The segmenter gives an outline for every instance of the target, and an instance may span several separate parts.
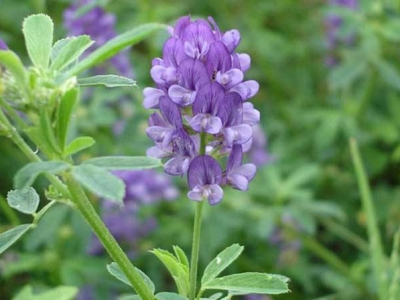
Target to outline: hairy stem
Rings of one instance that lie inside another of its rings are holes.
[[[190,285],[189,300],[195,300],[196,291],[197,287],[197,276],[198,262],[200,245],[201,225],[201,220],[202,212],[204,204],[204,200],[197,203],[195,215],[193,234],[192,249],[191,261],[190,270],[190,275],[189,279]]]
[[[118,265],[130,282],[139,296],[143,299],[149,300],[154,298],[153,294],[147,286],[139,273],[132,264],[109,231],[98,215],[78,182],[73,178],[71,174],[67,173],[65,176],[66,183],[71,194],[72,200],[79,211],[94,231],[111,257]]]
[[[108,230],[98,215],[81,187],[68,172],[65,176],[67,187],[60,180],[57,176],[50,174],[45,174],[48,179],[59,192],[67,199],[71,199],[79,211],[88,223],[112,258],[124,273],[138,294],[142,299],[149,300],[154,299],[153,293],[151,292],[138,272],[131,263],[123,251]],[[0,124],[4,125],[7,130],[7,134],[24,154],[25,154],[31,162],[39,162],[43,160],[29,147],[13,125],[9,121],[1,109],[0,110]]]
[[[197,284],[197,275],[199,252],[200,246],[201,226],[202,212],[204,204],[204,199],[198,203],[196,207],[194,224],[193,231],[192,249],[190,269],[189,280],[190,287],[189,290],[189,300],[195,300],[196,296]],[[207,133],[200,133],[200,156],[205,154],[206,141]]]

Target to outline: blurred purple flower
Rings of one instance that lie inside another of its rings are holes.
[[[344,20],[339,16],[331,14],[327,16],[325,21],[327,30],[327,49],[329,53],[326,59],[326,64],[331,67],[337,63],[337,59],[333,53],[338,45],[342,43],[349,45],[355,37],[352,35],[344,38],[340,38],[338,33],[341,26]],[[358,0],[330,0],[329,5],[333,7],[338,6],[345,7],[352,10],[356,10],[358,7]]]
[[[268,147],[267,138],[265,133],[260,125],[254,125],[253,128],[252,144],[248,154],[250,162],[254,164],[259,167],[267,164],[272,162],[275,158],[268,152]]]
[[[0,50],[8,50],[8,47],[4,41],[0,38]]]
[[[138,239],[147,235],[157,227],[157,222],[155,218],[150,218],[143,220],[139,219],[138,212],[141,206],[153,204],[162,200],[173,200],[177,198],[179,194],[178,189],[172,185],[170,178],[153,170],[143,170],[139,171],[122,171],[114,172],[114,174],[123,180],[126,185],[126,191],[123,207],[109,201],[101,201],[100,213],[105,224],[116,239],[133,255],[135,250],[135,245]],[[103,248],[97,238],[94,238],[89,248],[89,253],[94,254],[101,253]]]
[[[96,6],[94,0],[77,0],[68,8],[64,12],[64,24],[70,36],[88,35],[96,42],[87,50],[86,54],[90,53],[97,49],[113,38],[117,35],[114,28],[116,19],[114,15],[106,12],[103,8]],[[127,51],[120,52],[110,59],[111,64],[119,73],[119,74],[130,78],[134,77],[134,75],[129,59]]]
[[[94,300],[95,298],[94,288],[88,285],[84,285],[86,286],[81,287],[77,296],[76,295],[76,300]]]
[[[286,266],[291,264],[297,260],[298,254],[301,247],[301,241],[285,228],[289,227],[294,230],[301,232],[302,230],[299,224],[294,220],[292,216],[288,214],[286,214],[281,217],[281,224],[277,225],[274,229],[269,237],[269,242],[274,245],[278,247],[280,252],[279,254],[278,265],[282,266]]]
[[[199,201],[206,199],[213,205],[219,203],[224,195],[221,185],[230,185],[235,189],[246,190],[249,182],[254,176],[256,167],[252,164],[242,165],[242,153],[250,149],[253,132],[251,127],[259,122],[260,114],[247,100],[258,92],[259,84],[253,80],[244,81],[244,73],[250,68],[250,55],[235,52],[241,38],[239,31],[234,29],[222,33],[211,16],[207,21],[203,19],[192,21],[189,16],[179,18],[174,27],[168,28],[171,36],[164,44],[162,58],[153,59],[150,73],[157,87],[144,88],[144,108],[159,109],[161,114],[155,113],[150,116],[147,134],[155,142],[155,146],[148,149],[147,155],[167,159],[164,168],[166,173],[173,175],[188,175],[188,183],[190,190],[187,196],[192,200]],[[231,156],[224,172],[217,158],[230,155],[233,148],[235,153]]]

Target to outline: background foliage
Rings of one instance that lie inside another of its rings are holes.
[[[400,220],[400,74],[400,5],[393,1],[360,1],[356,11],[333,7],[323,0],[240,1],[236,0],[214,1],[136,1],[120,0],[97,2],[117,17],[117,31],[122,32],[142,23],[151,21],[172,24],[180,15],[213,16],[222,30],[235,28],[241,31],[242,40],[239,51],[250,54],[253,63],[248,76],[260,82],[260,91],[252,102],[261,113],[262,126],[268,137],[268,152],[274,157],[271,163],[260,167],[248,193],[228,191],[222,204],[205,210],[200,269],[224,247],[238,241],[245,246],[244,253],[235,265],[236,271],[259,271],[283,274],[291,278],[291,293],[275,299],[375,299],[377,287],[371,271],[365,213],[362,209],[348,144],[349,137],[354,137],[358,141],[371,185],[385,252],[389,255]],[[39,225],[40,229],[33,231],[12,249],[0,258],[0,296],[9,299],[27,282],[42,291],[51,286],[70,285],[94,292],[97,299],[109,299],[110,295],[126,292],[126,288],[113,280],[104,267],[106,256],[88,254],[87,249],[92,237],[86,225],[77,214],[66,206],[55,205]],[[82,154],[82,159],[96,155],[143,155],[150,143],[144,131],[148,114],[141,105],[143,88],[151,84],[149,72],[152,58],[159,56],[166,33],[159,32],[129,51],[129,56],[139,88],[99,89],[89,90],[75,118],[75,130],[81,134],[96,137],[96,145]],[[135,242],[132,258],[162,289],[172,286],[160,263],[147,251],[156,248],[170,248],[173,243],[188,251],[190,247],[193,207],[187,199],[183,179],[178,178],[174,183],[182,189],[179,200],[143,206],[138,217],[143,219],[154,215],[158,228]],[[49,14],[55,22],[56,38],[64,37],[62,13],[71,3],[66,0],[0,0],[0,35],[11,49],[27,60],[20,24],[27,15],[40,12]],[[3,198],[12,187],[12,177],[26,161],[6,137],[0,137],[0,232],[23,221],[26,216],[11,214],[5,210]],[[334,48],[328,47],[328,15],[340,16],[342,20]],[[116,134],[114,127],[122,121],[124,125],[122,132]],[[130,244],[126,250],[133,251]]]

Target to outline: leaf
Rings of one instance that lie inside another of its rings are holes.
[[[53,127],[47,110],[43,109],[40,114],[40,132],[45,143],[45,147],[47,148],[46,152],[53,153],[61,154],[61,149],[59,144],[57,141],[55,134],[55,130],[53,130]]]
[[[389,63],[388,62],[383,60],[379,60],[379,61],[375,63],[375,65],[382,79],[389,85],[397,90],[400,90],[400,75],[397,69],[395,68]]]
[[[187,298],[175,293],[167,292],[161,292],[156,295],[156,299],[159,300],[187,300]]]
[[[128,279],[127,279],[125,274],[121,271],[120,267],[114,262],[111,262],[113,263],[107,265],[107,268],[108,272],[119,280],[126,284],[130,286],[132,286]],[[153,293],[155,292],[155,288],[154,284],[148,276],[138,268],[135,268],[138,272],[146,284],[146,285],[151,291]]]
[[[40,200],[39,196],[36,191],[36,190],[31,187],[9,191],[7,195],[7,199],[9,206],[23,213],[27,214],[31,214],[35,213],[38,207]]]
[[[335,90],[340,89],[344,89],[348,87],[357,79],[366,72],[367,68],[367,64],[365,60],[350,58],[348,60],[335,67],[331,72],[328,79],[329,85],[331,89]]]
[[[91,137],[85,136],[83,137],[79,137],[75,139],[68,145],[64,151],[63,155],[65,156],[69,156],[85,149],[92,146],[95,142],[95,140]]]
[[[189,262],[187,257],[183,250],[178,246],[174,245],[173,247],[174,253],[175,251],[175,256],[177,257],[179,262],[183,264],[187,267],[189,268]]]
[[[50,173],[55,174],[68,169],[70,165],[64,162],[60,161],[42,161],[40,162],[33,162],[26,165],[18,171],[14,178],[14,186],[16,189],[20,189],[31,186],[39,174],[47,172]]]
[[[225,249],[214,258],[208,265],[205,270],[201,281],[203,286],[215,278],[235,260],[243,251],[244,247],[238,244],[234,244]]]
[[[62,50],[71,40],[75,38],[76,37],[66,37],[55,42],[52,48],[51,53],[50,59],[52,63],[55,60]]]
[[[177,286],[179,294],[186,296],[189,290],[189,268],[185,265],[180,262],[174,255],[165,250],[161,249],[155,249],[151,252],[163,263],[170,273],[174,280]]]
[[[82,165],[93,165],[108,170],[138,170],[154,168],[162,166],[161,160],[154,158],[142,156],[105,156],[103,157],[98,157],[87,160]]]
[[[55,300],[53,299],[62,300],[71,300],[75,299],[75,298],[78,293],[78,288],[69,286],[60,286],[38,294],[33,294],[32,287],[28,285],[23,288],[12,300]]]
[[[88,164],[84,164],[79,166],[75,166],[72,170],[73,177],[89,190],[98,196],[106,198],[108,200],[116,202],[122,204],[125,193],[125,185],[123,181],[105,170],[96,166]]]
[[[35,15],[32,15],[26,18],[23,23],[23,29],[22,29],[25,39],[28,54],[33,64],[37,67],[47,68],[49,63],[51,51],[53,40],[53,29],[54,25],[50,17],[43,14],[39,14]]]
[[[394,42],[399,42],[400,40],[400,33],[399,35],[400,29],[400,20],[397,18],[387,18],[386,22],[380,27],[380,31],[383,36],[388,40]]]
[[[144,39],[156,30],[161,29],[166,29],[166,26],[162,24],[152,23],[148,23],[137,27],[114,38],[88,56],[88,57],[83,60],[75,65],[66,75],[67,77],[71,77],[80,73],[110,58],[120,51],[127,47],[138,43]]]
[[[70,121],[74,110],[77,103],[79,99],[79,90],[75,88],[67,91],[61,98],[60,103],[57,114],[57,119],[56,130],[59,143],[60,146],[64,151]]]
[[[234,294],[238,295],[255,293],[258,294],[280,294],[289,292],[287,283],[289,279],[287,277],[279,275],[251,272],[244,273],[229,275],[224,277],[216,278],[201,287],[204,289],[210,289],[227,290]]]
[[[51,70],[56,71],[60,71],[78,59],[82,55],[84,51],[88,48],[94,43],[88,35],[82,35],[77,37],[72,37],[58,41],[54,44],[52,51],[52,59]]]
[[[14,77],[18,86],[23,87],[21,88],[25,89],[27,85],[28,79],[25,69],[21,61],[17,55],[13,52],[8,50],[4,51],[0,50],[0,64],[4,65],[8,70]]]
[[[132,86],[136,86],[136,81],[126,77],[115,75],[98,75],[96,76],[95,76],[83,78],[78,79],[78,84],[81,86],[90,86],[103,85],[107,87],[117,87]]]
[[[12,245],[28,231],[31,225],[32,224],[24,224],[13,228],[7,231],[0,234],[0,254],[2,253]]]

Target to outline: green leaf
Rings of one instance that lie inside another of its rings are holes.
[[[31,225],[32,224],[24,224],[13,228],[7,231],[0,234],[0,254],[2,253],[12,245],[28,231]]]
[[[379,74],[384,81],[390,86],[396,89],[396,90],[400,90],[400,76],[399,72],[392,64],[388,62],[383,60],[378,60],[375,64]]]
[[[79,99],[79,90],[76,88],[69,90],[61,97],[60,103],[57,114],[57,119],[56,130],[59,143],[60,146],[64,151],[70,121],[74,110]]]
[[[357,79],[367,71],[367,65],[366,61],[359,58],[357,59],[353,57],[347,60],[334,68],[333,69],[330,74],[328,80],[330,88],[334,90],[347,88]]]
[[[68,169],[70,165],[64,162],[60,161],[42,161],[40,162],[33,162],[26,165],[18,171],[14,178],[14,186],[16,189],[20,189],[31,186],[39,174],[47,172],[50,173],[55,174]]]
[[[29,56],[34,65],[38,67],[47,68],[49,63],[53,40],[53,29],[54,25],[50,17],[42,14],[38,14],[36,15],[32,15],[26,18],[23,23],[23,32],[28,53]]]
[[[189,262],[187,257],[183,250],[178,246],[174,245],[173,247],[174,253],[175,251],[175,256],[177,257],[179,262],[183,264],[189,268]]]
[[[238,295],[255,293],[258,294],[280,294],[289,292],[287,283],[289,279],[287,277],[279,275],[262,273],[248,272],[249,273],[244,273],[229,275],[224,277],[216,278],[201,287],[204,289],[210,289],[227,290],[234,294]]]
[[[0,50],[0,64],[4,65],[8,70],[14,77],[18,86],[22,87],[24,89],[26,88],[28,80],[28,77],[24,67],[21,61],[17,55],[13,52],[8,50],[6,51]]]
[[[119,280],[126,284],[130,286],[132,286],[128,279],[127,279],[125,274],[121,271],[120,267],[114,262],[111,262],[113,263],[107,265],[107,268],[108,272]],[[142,278],[146,284],[146,285],[151,291],[153,293],[155,292],[155,288],[154,284],[148,276],[138,268],[135,268],[139,273]]]
[[[62,70],[69,65],[74,62],[82,55],[84,51],[88,48],[94,43],[88,35],[83,35],[76,37],[72,37],[58,41],[54,44],[52,51],[52,59],[51,70],[58,71]]]
[[[39,196],[34,188],[30,187],[10,191],[7,195],[7,199],[9,206],[23,213],[27,214],[31,214],[35,213],[38,207],[40,200]]]
[[[161,160],[153,158],[142,156],[106,156],[102,157],[98,157],[87,160],[82,165],[93,165],[108,170],[138,170],[154,168],[162,166]]]
[[[46,153],[54,153],[61,154],[61,149],[59,143],[58,143],[55,135],[55,131],[51,122],[50,117],[46,109],[43,109],[40,114],[40,133],[45,143],[46,151]]]
[[[381,26],[380,31],[383,36],[390,41],[395,42],[399,42],[400,40],[400,20],[397,18],[387,18],[386,22]]]
[[[69,286],[60,286],[38,294],[33,294],[32,287],[28,285],[23,288],[12,300],[55,300],[53,299],[62,300],[74,300],[78,292],[78,288]]]
[[[72,170],[73,177],[89,190],[98,196],[106,198],[108,200],[123,204],[123,198],[125,194],[125,185],[123,181],[105,170],[96,166],[87,164],[84,164],[79,166],[75,166]]]
[[[173,278],[177,286],[179,294],[184,296],[188,295],[189,287],[189,269],[186,265],[181,263],[174,255],[165,250],[161,249],[153,249],[152,253],[156,255],[165,266],[168,270]]]
[[[166,29],[166,25],[154,23],[150,23],[148,24],[144,24],[133,29],[118,36],[114,38],[98,49],[91,54],[86,58],[80,62],[71,69],[66,76],[71,77],[80,73],[110,58],[120,51],[127,47],[138,43],[155,31],[159,29]]]
[[[78,84],[81,86],[90,86],[103,85],[107,87],[117,87],[136,86],[136,81],[126,77],[115,75],[99,75],[95,76],[83,78],[78,79]]]
[[[225,249],[214,258],[205,269],[204,274],[201,281],[203,286],[215,278],[235,260],[236,260],[238,256],[243,252],[244,247],[238,244],[234,244]]]
[[[76,153],[87,148],[92,146],[95,142],[95,140],[91,137],[86,136],[82,137],[79,137],[75,139],[68,145],[64,151],[63,155],[66,156],[68,156]]]
[[[159,300],[187,300],[187,298],[178,294],[170,292],[161,292],[156,295],[156,299]]]

